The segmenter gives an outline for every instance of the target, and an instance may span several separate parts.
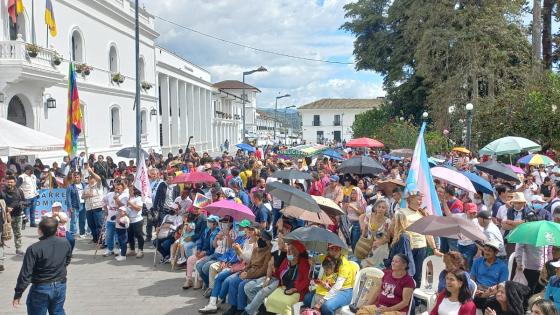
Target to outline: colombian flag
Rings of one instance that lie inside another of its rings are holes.
[[[82,116],[76,79],[76,73],[74,68],[74,64],[70,61],[69,66],[68,98],[67,123],[64,150],[71,156],[75,155],[77,151],[77,144],[78,138],[82,130]]]
[[[8,3],[8,12],[13,24],[15,24],[17,19],[17,15],[22,14],[24,11],[23,0],[9,0]]]
[[[51,36],[55,37],[57,34],[57,29],[54,14],[53,8],[51,0],[46,0],[45,18],[45,22],[47,25],[50,31]]]

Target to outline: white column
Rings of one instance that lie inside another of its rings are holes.
[[[196,121],[198,123],[197,127],[195,129],[195,139],[197,143],[203,142],[202,135],[202,129],[207,127],[203,125],[203,117],[201,113],[201,108],[200,89],[197,85],[196,87],[195,85],[194,90],[195,109]],[[202,150],[200,144],[197,149]]]
[[[192,84],[187,84],[186,89],[187,110],[188,128],[188,134],[189,136],[193,136],[192,142],[197,141],[195,138],[196,137],[195,132],[195,124],[198,126],[199,125],[195,123],[195,116],[194,97],[194,93],[193,86]]]
[[[179,122],[179,107],[178,103],[179,99],[178,90],[178,80],[175,78],[170,78],[169,83],[170,98],[171,116],[171,140],[172,150],[176,152],[178,145],[179,131],[180,127]]]
[[[188,118],[187,103],[187,97],[186,93],[187,93],[186,83],[180,80],[179,85],[179,106],[181,115],[180,118],[179,144],[180,147],[185,147],[187,143],[188,135],[189,135],[187,122]]]
[[[208,118],[208,122],[211,127],[213,122],[214,121],[212,113],[211,114],[212,108],[212,95],[210,90],[205,90],[206,94],[206,105],[205,103],[206,113]],[[212,129],[208,127],[207,132],[208,137],[209,149],[210,151],[214,151],[216,147],[214,144],[214,139],[212,131]]]
[[[209,118],[208,116],[207,118],[206,107],[206,96],[205,89],[201,87],[199,90],[200,92],[200,103],[201,121],[201,125],[205,127],[201,128],[202,133],[201,137],[203,142],[205,142],[205,143],[202,150],[207,151],[209,146],[208,141],[208,137],[207,132],[210,127],[211,129],[211,125],[208,124]]]
[[[169,151],[170,147],[170,130],[169,125],[170,127],[169,106],[170,106],[169,101],[169,76],[162,75],[159,80],[160,84],[160,98],[162,110],[161,120],[162,128],[162,134],[163,142],[162,151],[165,155]]]

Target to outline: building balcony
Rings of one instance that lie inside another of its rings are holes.
[[[36,46],[29,46],[19,35],[18,40],[12,41],[0,41],[0,91],[7,83],[14,83],[22,81],[28,82],[32,81],[37,83],[44,88],[50,87],[60,82],[65,76],[64,72],[59,69],[61,67],[55,65],[55,59],[60,58],[56,61],[61,61],[61,57],[57,55],[56,51]],[[37,47],[36,52],[29,49]]]

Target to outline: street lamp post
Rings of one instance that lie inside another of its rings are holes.
[[[284,108],[284,121],[285,125],[287,122],[287,110],[291,108],[296,108],[295,104]],[[288,128],[286,124],[286,126],[284,141],[285,139],[284,144],[287,145],[287,138]]]
[[[470,150],[471,148],[471,135],[472,121],[473,109],[474,107],[472,103],[467,103],[465,107],[465,108],[467,112],[467,128],[466,133],[467,149]]]
[[[244,144],[247,140],[246,135],[246,114],[245,103],[247,98],[245,92],[245,76],[250,75],[256,72],[266,72],[267,70],[265,67],[261,66],[259,68],[252,70],[243,72],[243,76],[242,103],[242,137]]]
[[[277,117],[277,111],[278,99],[289,97],[290,97],[290,94],[284,94],[286,95],[276,96],[275,104],[275,108],[274,125],[274,135],[273,139],[275,143],[276,141],[276,135]]]
[[[429,115],[428,112],[424,111],[426,112],[423,112],[422,117],[423,122],[426,122],[428,118]]]

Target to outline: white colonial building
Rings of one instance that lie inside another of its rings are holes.
[[[245,121],[246,137],[249,139],[253,139],[257,138],[256,112],[257,106],[257,93],[261,92],[259,89],[251,85],[235,80],[226,80],[214,84],[214,86],[218,91],[226,93],[232,96],[242,102],[243,93],[245,93]],[[241,105],[239,115],[242,116],[242,109],[243,105]],[[242,131],[242,121],[239,126]]]
[[[77,82],[82,109],[84,130],[79,141],[79,151],[114,155],[121,148],[135,145],[135,112],[134,9],[132,0],[53,0],[58,33],[57,37],[51,37],[44,22],[44,2],[36,1],[33,9],[31,0],[24,0],[24,12],[18,15],[14,25],[8,15],[7,1],[0,0],[0,116],[61,139],[65,137],[68,87],[68,63],[72,60],[80,71]],[[143,88],[141,94],[141,136],[143,148],[164,153],[184,148],[191,136],[191,144],[199,150],[213,152],[219,149],[220,142],[230,137],[230,143],[239,142],[240,124],[240,103],[234,101],[239,94],[229,95],[212,86],[210,72],[154,44],[159,35],[155,30],[153,15],[141,8],[140,13],[140,75]],[[248,106],[256,106],[256,88],[250,87]],[[216,111],[232,113],[233,119],[217,117]],[[60,157],[60,152],[38,155],[47,159]],[[29,44],[34,40],[38,48],[36,57]],[[252,127],[255,118],[253,114],[248,120]]]
[[[351,126],[353,125],[356,115],[366,111],[380,106],[383,102],[383,98],[375,99],[322,99],[299,107],[298,110],[302,118],[302,138],[307,143],[324,143],[328,141],[333,141],[338,142],[347,141],[352,138],[352,131]]]

